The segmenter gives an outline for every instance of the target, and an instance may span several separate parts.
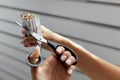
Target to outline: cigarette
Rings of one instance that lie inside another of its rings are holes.
[[[33,13],[23,12],[25,13],[23,13],[20,15],[22,20],[22,24],[30,30],[37,33],[38,32],[38,28],[40,24],[40,23],[39,19],[37,15]]]

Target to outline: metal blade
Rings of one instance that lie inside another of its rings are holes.
[[[30,34],[38,41],[42,42],[47,43],[47,40],[42,37],[36,33],[24,27],[24,25],[20,24],[22,23],[16,22],[17,24],[23,28],[25,28],[29,34]]]
[[[27,31],[36,39],[41,42],[47,43],[47,40],[42,37],[36,33],[29,30]]]

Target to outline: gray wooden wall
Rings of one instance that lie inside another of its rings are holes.
[[[118,0],[0,0],[0,80],[30,80],[31,78],[29,67],[25,64],[25,60],[26,54],[31,50],[26,48],[25,48],[20,44],[21,32],[21,28],[15,24],[15,21],[20,21],[20,19],[19,14],[24,11],[36,12],[40,16],[41,20],[41,23],[50,29],[63,35],[67,37],[86,48],[87,49],[92,52],[96,55],[110,62],[119,66],[120,64],[120,1]],[[73,76],[71,80],[89,80],[89,78],[85,75],[79,71],[76,71]],[[47,53],[49,52],[44,51],[44,56],[45,56],[49,55]]]

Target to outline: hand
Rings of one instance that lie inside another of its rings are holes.
[[[60,35],[53,32],[43,26],[42,27],[43,35],[45,39],[53,41],[61,44],[66,46],[67,47],[71,49],[76,53],[77,53],[79,60],[76,66],[93,80],[120,80],[120,69],[119,67],[108,62],[96,56],[84,48],[80,45],[62,36],[60,36]],[[29,36],[29,37],[25,35],[26,33],[27,32],[23,29],[22,31],[24,36],[23,37],[21,43],[22,41],[23,45],[27,47],[27,46],[31,46],[36,45],[36,40]],[[32,41],[29,41],[30,40]]]
[[[31,67],[32,80],[70,80],[71,76],[71,75],[73,72],[75,68],[73,65],[70,65],[75,62],[75,60],[73,56],[71,56],[71,55],[67,50],[66,52],[64,48],[60,46],[60,48],[59,46],[56,50],[57,55],[54,53],[46,59],[45,60],[40,66],[36,67]],[[30,56],[30,60],[32,63],[36,63],[38,61],[37,58],[39,57],[40,49],[39,47],[36,47],[34,51]],[[60,55],[61,55],[59,60],[57,57],[58,53]]]
[[[53,32],[42,25],[41,24],[42,33],[44,38],[48,40],[62,44],[64,43],[64,39],[62,38],[65,38],[59,35],[54,32]],[[24,29],[22,29],[22,34],[23,36],[21,42],[25,47],[36,46],[37,45],[37,41],[34,37],[30,36],[27,36],[27,31]]]

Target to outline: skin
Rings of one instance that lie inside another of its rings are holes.
[[[43,35],[45,39],[56,42],[57,43],[59,43],[65,45],[67,47],[68,47],[73,50],[73,51],[77,53],[79,60],[76,66],[82,71],[89,77],[93,80],[120,80],[120,67],[117,66],[102,59],[96,56],[92,53],[87,50],[80,45],[79,45],[72,41],[48,29],[43,26],[42,27]],[[22,45],[23,43],[25,47],[34,46],[36,45],[36,40],[32,37],[27,37],[23,36],[23,38],[21,42],[22,42]],[[50,51],[49,47],[45,46],[47,47],[44,47],[45,45],[42,47],[49,49]],[[25,34],[25,30],[22,30],[22,33]]]
[[[56,50],[56,54],[55,52],[51,52],[53,53],[46,59],[45,60],[40,66],[36,67],[31,67],[32,80],[69,80],[71,79],[71,75],[74,71],[75,70],[75,66],[71,65],[75,62],[75,58],[71,55],[69,51],[65,51],[65,49],[61,46],[59,46]],[[29,43],[31,44],[26,44],[24,43],[24,46],[27,47],[32,46],[30,45],[35,46],[37,47],[35,49],[29,57],[30,62],[32,63],[36,63],[38,60],[39,55],[40,57],[40,47],[38,46],[36,46],[36,40],[32,39],[33,41]],[[26,39],[26,40],[30,40],[29,41],[26,42],[29,42],[30,41],[31,38],[31,36],[27,36],[27,34],[25,30],[23,28],[22,34],[23,32],[23,39],[28,37],[29,38],[30,38],[30,39]],[[52,51],[52,49],[49,49],[51,48],[45,45],[47,44],[43,44],[44,48],[48,49],[48,50]],[[58,59],[58,55],[60,56]],[[21,42],[22,43],[23,45],[23,42]],[[34,42],[35,40],[35,44]]]
[[[66,51],[63,49],[60,53],[58,49],[58,52],[56,49],[57,54],[59,54],[63,55],[67,53],[68,54],[70,55],[68,56],[67,56],[66,60],[58,59],[56,54],[54,53],[51,54],[40,66],[36,67],[31,67],[32,80],[70,80],[71,76],[71,75],[73,72],[75,68],[74,66],[66,64],[65,61],[67,61],[67,58],[72,57],[68,51]],[[35,63],[39,60],[37,58],[39,57],[40,51],[40,47],[37,46],[30,56],[29,59],[31,63]]]

